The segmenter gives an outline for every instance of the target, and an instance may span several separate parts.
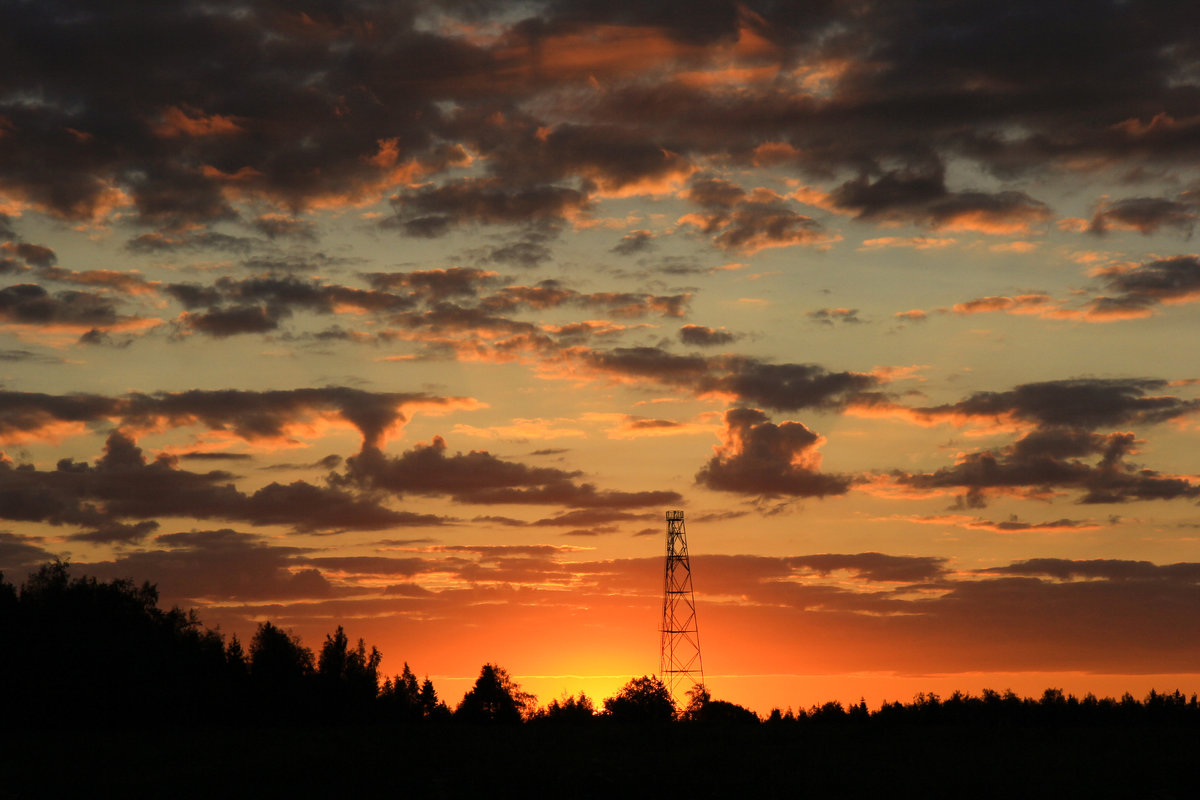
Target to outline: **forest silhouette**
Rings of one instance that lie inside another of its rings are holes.
[[[919,778],[902,768],[913,759],[931,758],[930,767],[956,777],[922,789],[933,796],[973,774],[990,782],[969,796],[1001,796],[1004,786],[1037,797],[1067,780],[1112,797],[1114,788],[1155,787],[1154,796],[1176,797],[1200,740],[1200,700],[1194,695],[1152,692],[1145,698],[1080,698],[1049,688],[1037,699],[987,689],[980,696],[919,694],[910,702],[885,703],[878,709],[832,701],[796,711],[775,708],[764,718],[695,686],[680,708],[656,676],[636,676],[599,705],[583,693],[539,704],[499,665],[485,663],[471,689],[452,707],[405,663],[399,675],[380,675],[381,652],[360,639],[353,645],[339,624],[314,653],[294,635],[268,621],[260,624],[248,644],[204,627],[193,611],[160,609],[154,585],[71,575],[70,565],[56,560],[34,571],[19,589],[0,576],[0,702],[13,745],[3,757],[9,778],[0,797],[47,796],[77,787],[51,767],[57,759],[72,763],[103,791],[152,791],[172,785],[218,751],[243,788],[258,786],[268,795],[289,786],[313,789],[335,773],[296,771],[277,777],[270,788],[252,766],[253,757],[305,759],[350,771],[341,777],[369,788],[388,784],[385,765],[400,757],[432,770],[412,785],[432,796],[451,796],[539,775],[565,796],[599,796],[680,779],[704,796],[719,796],[721,787],[790,797],[789,787],[836,787],[835,770],[846,770],[841,797]],[[209,796],[205,776],[173,789],[186,796]],[[403,750],[386,758],[378,749],[387,741]],[[190,744],[184,751],[163,747],[164,738]]]

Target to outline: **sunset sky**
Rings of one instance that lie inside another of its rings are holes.
[[[407,662],[453,706],[485,660],[502,665],[543,703],[568,691],[606,697],[631,677],[657,671],[666,509],[685,509],[706,678],[713,695],[765,712],[837,699],[878,703],[932,690],[1200,691],[1200,261],[1193,239],[1200,203],[1200,5],[1146,2],[918,2],[912,0],[528,2],[2,0],[0,25],[0,571],[16,583],[47,559],[68,557],[78,573],[156,582],[163,599],[246,641],[267,618],[316,647],[337,624],[382,649],[389,675]]]

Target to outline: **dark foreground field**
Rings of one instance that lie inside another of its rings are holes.
[[[368,792],[375,796],[425,797],[512,796],[537,797],[1000,797],[1195,798],[1200,732],[1193,727],[1057,727],[900,726],[847,724],[818,726],[707,727],[678,725],[656,729],[612,725],[487,727],[457,725],[377,728],[227,729],[85,733],[42,730],[8,742],[0,759],[0,795],[6,798],[83,797],[346,797]]]

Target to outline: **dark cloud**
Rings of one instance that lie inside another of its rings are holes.
[[[685,344],[697,346],[719,346],[731,343],[737,339],[737,335],[728,331],[715,329],[699,325],[689,324],[681,327],[679,333],[681,341]]]
[[[246,279],[221,278],[209,286],[190,283],[168,284],[163,290],[189,309],[176,322],[185,331],[201,333],[220,338],[239,334],[264,333],[278,329],[281,322],[299,310],[320,314],[332,314],[348,310],[375,313],[396,312],[411,308],[415,301],[410,297],[376,289],[366,290],[288,276],[260,276]]]
[[[195,530],[159,535],[154,540],[157,547],[119,555],[114,561],[87,564],[87,572],[102,577],[132,577],[142,580],[153,580],[165,597],[185,601],[189,604],[229,601],[312,600],[335,596],[338,592],[317,569],[307,566],[303,559],[309,549],[268,543],[261,537],[224,528],[216,530]]]
[[[95,15],[71,2],[52,7],[15,9],[6,18],[11,37],[4,68],[29,77],[40,87],[40,102],[7,101],[1,111],[13,126],[4,138],[5,189],[23,200],[67,219],[90,218],[110,208],[119,191],[130,195],[142,222],[171,225],[228,218],[228,194],[261,198],[295,210],[315,203],[344,204],[375,196],[409,171],[441,168],[455,156],[433,139],[430,128],[441,117],[431,101],[485,65],[486,57],[470,45],[416,30],[411,10],[352,3],[328,14],[313,8],[303,15],[258,2],[240,9],[202,9],[189,2],[147,13],[135,4],[118,3]],[[120,40],[119,54],[100,44]],[[192,90],[180,94],[183,79]]]
[[[685,176],[691,171],[687,158],[623,126],[599,124],[585,125],[565,123],[556,125],[547,133],[543,127],[533,131],[533,136],[507,141],[504,148],[494,153],[493,172],[506,180],[549,182],[576,176],[583,178],[585,188],[613,194],[649,182],[656,183]]]
[[[0,242],[0,272],[18,272],[30,267],[44,269],[51,267],[57,262],[57,257],[54,251],[47,247],[15,240],[15,234],[10,234],[6,237],[3,232],[0,232],[0,239],[9,238],[11,240]]]
[[[805,408],[838,408],[877,385],[878,379],[866,373],[830,372],[816,364],[773,364],[749,357],[724,355],[711,357],[676,355],[657,347],[628,347],[604,351],[596,350],[580,353],[579,357],[595,371],[631,378],[647,379],[669,386],[688,388],[697,394],[720,393],[734,395],[740,402],[782,411],[793,411]]]
[[[139,221],[169,231],[185,230],[189,225],[236,220],[238,215],[223,194],[219,183],[208,178],[198,171],[187,168],[177,161],[159,162],[155,171],[133,174],[128,180],[133,192],[133,198]],[[198,238],[205,239],[212,236],[201,233]]]
[[[397,213],[396,217],[389,219],[386,224],[400,229],[408,235],[424,237],[442,236],[458,226],[467,223],[513,224],[544,220],[559,220],[586,210],[590,204],[587,195],[577,189],[555,186],[515,186],[494,178],[461,179],[438,186],[411,190],[394,196],[391,202]]]
[[[310,241],[316,241],[315,224],[309,221],[290,216],[275,214],[264,214],[254,219],[252,224],[255,229],[271,239],[282,238]]]
[[[377,447],[389,429],[406,421],[404,409],[409,407],[453,405],[461,400],[420,393],[377,393],[346,387],[326,387],[258,392],[238,390],[195,390],[173,393],[163,392],[152,394],[134,393],[123,397],[118,403],[123,424],[141,427],[154,427],[164,423],[175,426],[200,424],[212,430],[226,430],[246,440],[288,438],[292,427],[325,416],[337,418],[358,429],[366,446]]]
[[[0,573],[8,573],[6,577],[11,581],[13,572],[19,571],[54,559],[54,554],[40,546],[42,540],[38,537],[31,537],[0,530]]]
[[[605,351],[590,351],[583,355],[585,362],[594,369],[603,373],[611,373],[619,376],[650,379],[668,385],[698,384],[707,377],[712,365],[708,359],[700,356],[680,356],[656,347],[623,347]]]
[[[807,312],[806,316],[815,322],[826,325],[832,325],[836,322],[848,324],[858,324],[864,322],[857,315],[858,309],[836,308],[823,308],[816,310]]]
[[[1108,559],[1080,560],[1041,558],[1017,562],[1004,566],[981,569],[979,573],[1031,576],[1045,576],[1064,581],[1079,579],[1090,580],[1176,582],[1193,585],[1200,582],[1200,563],[1181,563],[1166,565],[1157,565],[1150,562]]]
[[[967,493],[960,499],[968,508],[984,507],[988,493],[1014,493],[1031,496],[1042,496],[1064,489],[1080,492],[1081,503],[1120,503],[1136,500],[1200,498],[1200,486],[1186,478],[1166,475],[1128,463],[1124,460],[1136,444],[1133,435],[1126,433],[1097,434],[1070,428],[1050,428],[1036,430],[1006,448],[963,454],[955,465],[930,473],[896,474],[899,483],[921,489],[962,489]]]
[[[1051,165],[1100,170],[1119,159],[1168,163],[1194,155],[1200,142],[1196,98],[1180,96],[1177,87],[1194,63],[1194,49],[1183,31],[1196,21],[1192,13],[1139,2],[1090,7],[1087,21],[1076,21],[1084,4],[1018,2],[1000,7],[958,7],[912,2],[829,4],[799,11],[791,4],[757,4],[741,23],[779,49],[766,59],[796,57],[815,68],[837,63],[838,73],[808,94],[770,81],[732,86],[708,86],[672,79],[628,81],[607,92],[591,110],[594,119],[654,127],[665,139],[707,152],[719,151],[752,162],[763,142],[775,144],[781,161],[826,177],[847,169],[883,175],[899,162],[911,170],[929,171],[931,163],[964,156],[1003,176],[1014,176]],[[1024,197],[1002,198],[1001,206],[1026,205]],[[966,197],[967,204],[989,206],[984,197]],[[940,214],[922,213],[918,218],[933,222]],[[1018,66],[1009,54],[1023,53]]]
[[[245,279],[220,278],[213,286],[223,300],[237,302],[261,302],[279,316],[298,308],[320,313],[332,313],[339,308],[350,308],[371,312],[396,311],[411,307],[413,302],[409,297],[378,290],[364,290],[313,280],[305,280],[294,277],[259,276]]]
[[[708,177],[698,177],[692,181],[687,193],[687,198],[693,202],[707,209],[714,210],[720,209],[729,210],[733,208],[746,197],[746,191],[739,186],[724,179]]]
[[[632,255],[650,250],[653,245],[654,235],[648,230],[636,230],[624,236],[620,242],[612,248],[611,252],[621,255]]]
[[[186,312],[180,317],[179,322],[183,329],[219,338],[245,334],[264,333],[276,330],[279,325],[279,314],[266,306],[237,306],[223,309],[216,309],[204,312]]]
[[[1090,306],[1088,313],[1098,318],[1113,317],[1146,316],[1163,303],[1188,302],[1200,299],[1200,258],[1189,255],[1155,260],[1131,267],[1120,267],[1103,270],[1100,274],[1108,290],[1115,294],[1097,298]]]
[[[718,248],[753,253],[766,248],[804,244],[825,244],[830,241],[817,221],[796,211],[779,195],[764,189],[757,189],[750,193],[723,179],[703,178],[694,181],[687,194],[688,198],[706,209],[701,214],[684,216],[683,221],[696,223],[704,234],[713,234],[713,242]]]
[[[916,409],[918,413],[932,417],[964,417],[984,420],[1012,417],[1042,426],[1057,426],[1087,430],[1117,425],[1156,424],[1200,411],[1200,402],[1162,393],[1168,386],[1166,381],[1155,379],[1110,379],[1079,378],[1023,384],[1004,392],[978,392],[955,404]]]
[[[104,455],[92,465],[63,458],[51,472],[0,462],[0,518],[88,528],[93,537],[135,538],[136,530],[112,527],[129,519],[150,520],[172,517],[242,521],[254,525],[281,525],[300,531],[376,530],[411,525],[437,525],[445,521],[438,516],[390,510],[370,498],[356,496],[337,488],[317,486],[299,480],[287,485],[271,483],[248,495],[236,489],[228,472],[193,473],[176,468],[170,458],[161,456],[149,463],[132,439],[116,431],[107,438]]]
[[[1102,235],[1112,229],[1136,230],[1144,235],[1150,235],[1165,227],[1173,228],[1190,235],[1200,214],[1200,208],[1197,204],[1198,198],[1186,194],[1183,201],[1160,198],[1139,197],[1123,199],[1112,203],[1102,202],[1091,219],[1089,232]]]
[[[67,291],[51,294],[39,285],[26,283],[13,285],[0,289],[0,322],[40,326],[59,326],[108,328],[123,322],[132,321],[136,318],[121,315],[113,302],[105,296],[91,292]]]
[[[978,392],[953,405],[911,409],[917,419],[981,424],[1022,422],[1031,425],[1012,445],[962,454],[955,465],[927,473],[895,473],[899,483],[921,489],[962,489],[959,506],[983,508],[989,494],[1000,493],[1042,497],[1065,489],[1077,493],[1082,503],[1116,503],[1134,500],[1193,498],[1200,496],[1200,487],[1186,477],[1167,475],[1128,462],[1126,458],[1136,452],[1138,441],[1130,432],[1099,433],[1096,429],[1120,426],[1147,426],[1165,423],[1200,411],[1200,402],[1165,393],[1167,382],[1155,379],[1102,379],[1082,378],[1020,385],[1006,392]]]
[[[459,502],[486,504],[541,504],[580,508],[614,508],[621,509],[657,506],[681,502],[678,493],[670,491],[649,491],[629,492],[598,489],[590,483],[578,483],[579,472],[546,467],[531,467],[518,462],[506,461],[484,451],[448,455],[445,441],[436,436],[431,444],[417,446],[398,457],[389,458],[377,449],[366,448],[359,454],[347,459],[345,482],[363,487],[384,490],[400,495],[446,495]]]
[[[253,460],[254,456],[248,453],[196,451],[181,453],[178,456],[180,460],[205,461],[246,461]]]
[[[530,322],[519,321],[495,314],[485,307],[465,307],[450,303],[439,303],[422,312],[407,312],[393,317],[391,321],[397,326],[414,331],[429,332],[435,338],[443,341],[447,333],[468,334],[470,345],[479,345],[478,337],[484,333],[505,334],[510,338],[500,345],[509,344],[519,348],[528,341],[549,346],[550,337],[542,332],[540,327]]]
[[[7,274],[13,274],[25,271],[29,268],[16,260],[8,257],[4,257],[0,259],[0,275]]]
[[[471,298],[477,296],[481,289],[498,282],[498,276],[493,272],[475,268],[453,267],[453,268],[406,272],[372,273],[362,275],[375,290],[382,291],[407,290],[431,303],[435,303],[455,298]]]
[[[26,437],[36,437],[47,433],[52,437],[61,431],[62,426],[94,424],[114,418],[120,414],[121,404],[119,400],[99,395],[85,394],[55,395],[7,391],[0,390],[0,441],[19,440]]]
[[[706,377],[700,383],[701,392],[716,391],[733,393],[743,402],[782,411],[793,411],[805,408],[836,408],[858,393],[866,391],[878,384],[878,379],[866,373],[842,372],[830,372],[819,366],[808,364],[770,364],[752,358],[730,357],[717,362],[725,369],[724,373]]]
[[[157,429],[161,427],[201,426],[210,430],[227,432],[244,440],[291,440],[297,429],[320,419],[338,420],[358,429],[366,446],[378,447],[390,430],[406,422],[409,409],[452,406],[465,400],[421,393],[377,393],[346,387],[326,387],[258,392],[239,390],[191,390],[183,392],[135,393],[114,397],[85,394],[61,395],[0,391],[0,441],[20,441],[27,438],[54,438],[81,427],[116,424],[133,429]],[[339,462],[334,455],[320,462],[332,470]],[[198,458],[210,458],[217,454],[192,454]],[[232,454],[220,454],[224,458],[237,458]]]
[[[497,313],[512,313],[519,309],[543,310],[563,306],[574,306],[593,309],[602,309],[616,317],[636,317],[656,313],[669,317],[683,316],[692,294],[661,295],[627,292],[609,292],[581,293],[564,286],[557,280],[547,279],[533,286],[508,286],[482,299],[479,307]]]
[[[222,294],[216,287],[190,283],[167,284],[163,289],[164,293],[172,297],[186,308],[191,309],[217,305],[222,300]]]
[[[703,4],[699,6],[675,0],[634,4],[613,4],[597,0],[584,0],[580,2],[559,0],[548,4],[545,23],[547,33],[598,24],[650,27],[661,30],[677,41],[698,45],[713,44],[736,39],[740,22],[743,17],[738,3],[720,0]]]
[[[541,225],[542,230],[535,229],[528,231],[519,238],[506,244],[485,249],[481,254],[483,260],[490,263],[504,264],[524,268],[535,268],[552,258],[552,251],[547,244],[557,232],[557,227]]]
[[[1005,191],[990,193],[973,191],[951,192],[945,187],[943,172],[939,169],[931,173],[889,172],[873,181],[864,176],[844,183],[832,192],[831,201],[836,208],[855,214],[858,218],[883,223],[915,223],[935,229],[966,229],[992,233],[1009,233],[1027,230],[1048,221],[1052,216],[1049,207],[1020,191]]]
[[[849,490],[851,482],[847,477],[821,473],[818,449],[823,439],[799,422],[773,423],[759,410],[739,408],[725,412],[725,429],[722,434],[723,443],[715,449],[714,455],[696,475],[696,483],[711,489],[765,497],[819,497],[844,494]]]
[[[1185,161],[1200,150],[1197,100],[1184,89],[1194,62],[1194,11],[1144,2],[1102,4],[1023,2],[950,8],[918,2],[709,4],[688,8],[673,0],[626,7],[594,2],[533,6],[519,23],[492,16],[496,36],[481,41],[458,27],[425,25],[418,5],[384,6],[359,0],[302,12],[257,2],[234,9],[184,2],[147,12],[138,4],[116,3],[99,15],[71,0],[48,7],[21,6],[8,13],[5,70],[38,88],[4,98],[3,190],[13,198],[66,219],[95,219],[129,198],[141,223],[174,229],[233,218],[235,202],[270,203],[294,219],[303,208],[362,205],[400,186],[440,179],[478,153],[485,175],[467,180],[401,192],[402,226],[413,233],[437,234],[464,220],[503,222],[566,214],[601,193],[618,194],[680,179],[704,155],[753,162],[762,145],[775,146],[775,161],[820,174],[903,175],[960,157],[1007,176],[1055,165]],[[1038,222],[1045,207],[1017,192],[990,194],[949,191],[913,204],[846,197],[847,207],[936,226],[963,219]],[[696,84],[679,75],[705,69],[731,43],[750,39],[762,45],[740,57],[751,66],[798,66],[827,78],[801,92],[785,81]],[[732,225],[722,246],[741,247],[755,241],[802,240],[803,222],[773,209],[745,209],[750,219]],[[488,198],[488,180],[522,188]],[[475,3],[440,9],[473,20]],[[591,80],[606,90],[576,95]]]

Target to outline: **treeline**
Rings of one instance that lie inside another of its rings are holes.
[[[774,709],[765,721],[744,707],[715,699],[701,686],[693,689],[684,708],[677,708],[665,686],[653,676],[635,678],[599,705],[585,695],[556,699],[541,707],[500,666],[484,664],[474,685],[453,708],[441,699],[430,678],[419,679],[406,663],[397,676],[380,675],[381,653],[360,639],[353,645],[339,625],[315,654],[294,635],[269,622],[261,623],[248,644],[203,627],[193,611],[160,610],[154,585],[71,576],[67,563],[55,562],[42,566],[18,589],[0,576],[0,704],[12,719],[32,727],[137,727],[165,724],[233,726],[472,723],[476,724],[589,725],[612,723],[663,725],[682,722],[797,730],[823,725],[884,727],[889,724],[970,725],[1050,725],[1063,724],[1200,723],[1198,697],[1152,692],[1145,700],[1066,696],[1052,689],[1037,700],[991,691],[975,696],[956,693],[944,699],[932,694],[920,694],[910,703],[887,703],[873,712],[863,702],[846,707],[834,701],[797,712]]]
[[[768,725],[785,727],[810,724],[855,725],[869,722],[878,725],[898,723],[950,726],[984,725],[989,726],[1026,725],[1035,726],[1080,725],[1200,724],[1200,698],[1195,694],[1188,696],[1178,691],[1162,693],[1153,690],[1141,701],[1126,693],[1119,699],[1108,697],[1100,698],[1090,693],[1080,698],[1057,689],[1047,689],[1039,699],[1023,698],[1010,691],[1000,692],[986,688],[979,696],[956,691],[944,699],[934,693],[920,693],[910,703],[886,702],[878,709],[870,712],[864,700],[846,707],[835,701],[796,712],[773,709],[764,722]]]

